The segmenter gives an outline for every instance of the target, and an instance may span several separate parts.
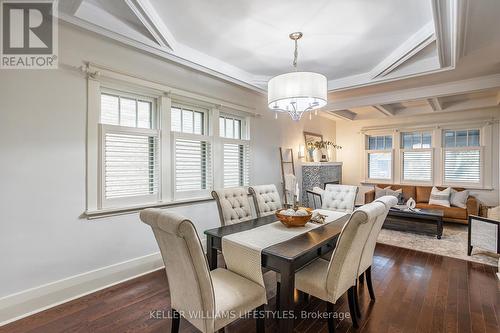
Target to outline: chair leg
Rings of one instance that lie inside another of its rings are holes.
[[[326,302],[327,312],[328,316],[327,320],[328,326],[328,332],[330,333],[334,333],[335,331],[334,312],[334,304],[330,302]]]
[[[277,288],[276,295],[276,310],[279,311],[280,309],[280,282],[277,282],[276,285],[276,290]]]
[[[172,320],[171,333],[177,333],[179,332],[180,322],[180,314],[174,309],[172,309]]]
[[[367,285],[371,300],[375,301],[376,300],[372,282],[371,271],[371,265],[365,272],[366,277]]]
[[[472,256],[471,255],[473,249],[473,246],[469,245],[468,248],[468,254],[467,252],[468,256]]]
[[[263,304],[256,309],[257,313],[256,324],[256,332],[259,333],[265,333],[265,317],[264,319],[265,312],[265,308]]]
[[[349,310],[350,312],[353,325],[354,328],[358,328],[359,327],[358,323],[357,318],[355,307],[354,292],[354,287],[350,287],[348,291],[348,296]]]
[[[358,285],[356,281],[356,285],[353,287],[354,295],[354,302],[355,306],[356,314],[360,319],[362,316],[359,305],[358,290]]]
[[[359,275],[359,282],[360,284],[364,283],[364,273],[361,273],[360,277]]]

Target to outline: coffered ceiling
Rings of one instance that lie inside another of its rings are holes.
[[[370,103],[346,104],[344,99],[354,100],[349,91],[356,91],[357,95],[375,91],[369,87],[387,88],[392,91],[412,86],[410,79],[429,78],[428,84],[441,72],[441,77],[456,80],[500,72],[500,19],[500,1],[492,0],[302,0],[210,0],[60,0],[60,16],[63,20],[114,39],[128,45],[237,84],[264,93],[270,77],[292,70],[293,44],[288,38],[288,33],[302,31],[305,35],[299,42],[299,69],[318,72],[327,75],[329,91],[335,96],[325,109],[333,116],[356,120],[368,117],[401,115],[413,110],[442,111],[452,106],[453,96],[464,95],[468,99],[485,99],[464,91],[449,91],[447,96],[433,94],[411,101],[385,99],[378,104]],[[488,87],[486,94],[496,95],[497,88]],[[459,69],[461,63],[468,66]]]

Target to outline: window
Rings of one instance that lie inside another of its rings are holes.
[[[238,139],[242,139],[243,135],[242,134],[243,129],[242,125],[243,121],[240,119],[227,115],[221,115],[219,118],[219,126],[220,136],[224,138]]]
[[[205,134],[205,116],[207,112],[206,110],[197,110],[193,107],[177,105],[174,104],[171,109],[171,127],[172,131],[202,135]]]
[[[159,133],[155,126],[155,105],[154,100],[144,97],[117,92],[102,92],[100,98],[100,114],[101,178],[101,207],[105,208],[120,205],[154,202],[159,200]]]
[[[401,135],[401,143],[402,181],[407,182],[432,182],[433,165],[432,132],[403,132]]]
[[[445,184],[481,184],[482,148],[480,145],[480,129],[466,129],[464,130],[447,130],[443,131],[443,159],[444,163],[443,168]]]
[[[228,114],[221,114],[219,117],[219,135],[221,139],[222,150],[223,188],[245,186],[249,186],[250,152],[250,145],[245,132],[246,119]]]
[[[174,199],[182,199],[192,197],[201,197],[208,194],[212,187],[212,179],[211,138],[205,134],[207,126],[206,122],[207,118],[208,110],[193,106],[189,106],[173,103],[171,110],[171,128],[173,132],[174,156]]]
[[[386,136],[367,136],[367,178],[375,180],[392,180],[392,138],[391,134]]]

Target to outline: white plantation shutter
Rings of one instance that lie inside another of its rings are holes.
[[[177,198],[190,196],[198,194],[201,196],[206,193],[212,189],[211,144],[209,137],[196,135],[180,134],[174,134],[174,172],[175,190]]]
[[[159,197],[159,162],[158,158],[159,146],[158,131],[149,129],[127,128],[110,125],[101,125],[102,155],[102,172],[101,176],[102,194],[102,206],[107,207],[122,204],[132,204],[157,201]]]
[[[390,180],[392,177],[392,152],[368,152],[368,178],[371,179]]]
[[[232,187],[247,186],[249,185],[250,153],[250,147],[248,142],[232,140],[223,140],[223,184],[224,188]]]
[[[410,150],[408,151],[402,151],[402,159],[403,171],[402,173],[404,181],[427,182],[432,182],[432,150]]]
[[[445,183],[470,184],[480,184],[481,180],[481,148],[474,149],[470,148],[460,149],[444,149],[444,175]]]

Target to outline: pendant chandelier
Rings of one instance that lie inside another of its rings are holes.
[[[325,76],[318,73],[297,71],[298,45],[298,40],[304,35],[300,32],[295,32],[288,35],[295,43],[294,59],[293,64],[295,71],[273,77],[268,83],[268,106],[272,111],[279,112],[287,112],[294,121],[299,121],[304,113],[320,108],[326,105],[327,101],[327,80]]]

